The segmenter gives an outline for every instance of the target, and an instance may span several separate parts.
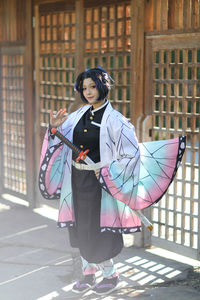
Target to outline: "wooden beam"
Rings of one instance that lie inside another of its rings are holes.
[[[52,3],[57,3],[58,2],[62,3],[66,3],[66,1],[58,0],[33,0],[34,5],[38,5]],[[68,0],[67,2],[73,3],[75,1],[73,0],[69,0],[71,1]]]
[[[200,33],[198,32],[199,33],[195,32],[197,33],[179,34],[156,36],[147,37],[147,39],[152,39],[152,46],[154,50],[159,49],[157,50],[166,49],[174,49],[174,44],[176,45],[176,49],[183,49],[187,47],[188,43],[188,38],[190,38],[190,42],[189,46],[194,48],[198,48],[200,44]],[[170,43],[169,41],[170,39]]]
[[[75,2],[73,1],[67,1],[63,2],[55,2],[45,3],[41,3],[39,6],[39,12],[56,12],[60,11],[60,12],[73,10],[74,12],[75,8]]]
[[[132,84],[131,89],[131,121],[135,126],[137,131],[138,139],[141,135],[140,121],[143,115],[143,109],[144,101],[143,97],[144,79],[144,0],[131,0],[131,19],[132,23],[131,42],[131,80]]]
[[[26,147],[26,155],[27,161],[26,165],[27,175],[27,194],[30,207],[35,207],[35,195],[34,191],[35,173],[35,160],[34,156],[33,137],[34,133],[33,129],[34,119],[33,96],[33,55],[32,50],[33,52],[32,33],[32,0],[26,0],[26,41],[25,50],[24,73],[24,78],[25,86],[24,95],[25,101],[24,105],[25,117],[25,133],[26,141],[25,139]]]
[[[109,5],[113,5],[122,3],[126,3],[129,4],[129,1],[125,0],[100,0],[96,1],[92,0],[84,0],[84,7],[88,8],[93,7],[100,7],[105,5],[105,6]]]
[[[196,29],[188,28],[190,29],[172,29],[165,31],[154,31],[146,32],[145,35],[148,39],[149,38],[153,36],[154,37],[158,36],[157,37],[162,39],[163,37],[165,38],[171,36],[171,37],[175,37],[177,35],[190,35],[192,36],[196,34],[198,35],[199,34],[199,30],[198,28]]]

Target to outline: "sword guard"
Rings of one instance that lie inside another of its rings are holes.
[[[88,149],[84,151],[81,151],[77,158],[76,157],[76,162],[79,162],[81,160],[85,160],[86,156],[89,151],[89,149]]]
[[[50,130],[52,134],[55,134],[57,130],[56,128],[51,128],[51,130]]]

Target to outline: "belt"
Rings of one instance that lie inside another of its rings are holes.
[[[102,166],[101,162],[96,163],[88,165],[84,164],[81,164],[76,162],[72,160],[72,164],[76,169],[83,170],[95,170],[93,171],[100,169]]]

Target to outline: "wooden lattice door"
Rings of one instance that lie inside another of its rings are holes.
[[[2,191],[17,195],[24,198],[27,194],[27,170],[26,157],[25,134],[25,114],[24,103],[25,99],[24,94],[25,89],[24,78],[24,47],[17,47],[15,48],[2,48],[0,55],[0,67],[1,65],[0,82],[1,117],[1,163],[2,161],[1,170],[1,185]]]
[[[155,37],[148,40],[148,51],[152,52],[151,75],[150,73],[153,94],[151,99],[153,110],[152,139],[168,139],[182,135],[186,135],[187,139],[187,147],[182,164],[174,181],[171,185],[167,193],[159,203],[152,208],[152,220],[154,224],[154,230],[152,240],[153,244],[196,258],[199,257],[200,244],[199,233],[200,226],[199,222],[200,212],[200,174],[199,167],[200,113],[200,36],[196,34],[187,36],[187,35],[177,35],[173,37]]]
[[[49,122],[49,111],[54,110],[56,111],[64,107],[68,108],[75,100],[74,94],[75,68],[75,12],[71,10],[63,11],[38,11],[37,21],[38,27],[37,27],[39,42],[37,39],[38,46],[35,50],[38,58],[36,69],[37,87],[37,96],[40,103],[40,125],[45,128]]]
[[[131,117],[130,105],[131,93],[131,21],[131,7],[130,3],[122,2],[119,1],[119,3],[110,5],[105,4],[101,6],[85,8],[84,13],[85,34],[84,37],[84,62],[85,68],[97,67],[99,65],[106,69],[115,82],[114,86],[109,95],[109,99],[115,108],[128,118]]]

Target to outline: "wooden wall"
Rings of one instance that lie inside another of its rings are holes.
[[[193,30],[197,30],[200,26],[200,4],[198,0],[145,0],[145,32],[154,31],[162,31],[179,30],[186,31]]]
[[[11,118],[10,122],[17,124],[21,121],[16,118],[19,112],[19,107],[16,109],[12,108],[10,115],[7,109],[11,109],[9,105],[10,101],[14,105],[15,100],[22,102],[23,110],[23,130],[25,133],[25,154],[22,159],[25,161],[25,172],[26,188],[22,193],[17,180],[17,171],[15,171],[16,179],[16,184],[11,183],[10,185],[5,184],[7,180],[6,176],[12,178],[12,172],[7,172],[8,166],[5,161],[6,149],[6,145],[10,143],[2,139],[0,143],[0,152],[1,156],[0,167],[0,178],[1,184],[0,189],[3,193],[7,188],[12,193],[21,195],[25,194],[31,206],[33,206],[34,198],[34,187],[33,183],[35,179],[34,162],[34,149],[33,145],[34,137],[34,122],[33,118],[34,114],[34,105],[33,96],[34,92],[33,73],[33,50],[32,39],[33,35],[32,20],[33,13],[32,12],[33,4],[32,0],[1,0],[0,3],[0,103],[1,107],[0,114],[0,125],[3,135],[6,135],[7,119]],[[20,98],[17,95],[20,83],[24,86]],[[16,91],[10,99],[9,98],[10,89]],[[11,135],[16,135],[20,133],[13,129],[13,132],[10,132]],[[17,148],[21,147],[19,140],[17,141]],[[19,66],[22,73],[19,74]],[[14,170],[14,165],[10,167]],[[18,168],[24,168],[22,165]],[[20,158],[18,163],[20,164]]]
[[[25,40],[26,36],[26,7],[27,1],[23,0],[1,0],[0,3],[0,42],[8,42],[21,41]]]
[[[200,27],[200,2],[197,0],[144,0],[144,29],[147,34],[154,32],[161,33],[164,31],[170,35],[171,30],[186,31],[197,31]],[[20,0],[0,0],[0,42],[4,42],[25,41],[27,32],[26,27],[26,4],[30,1]],[[65,6],[72,6],[75,4],[71,0],[62,1],[32,0],[32,5],[39,4],[42,10],[42,4],[50,3],[50,7],[52,7],[65,4]],[[84,7],[91,6],[91,1],[84,0]],[[103,5],[104,1],[100,1],[95,5],[99,6]],[[110,1],[110,3],[117,2],[115,1]]]

